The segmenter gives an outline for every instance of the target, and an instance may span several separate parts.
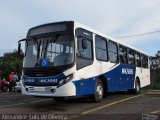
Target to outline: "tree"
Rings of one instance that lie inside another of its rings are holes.
[[[12,51],[14,52],[9,52],[4,54],[3,57],[0,57],[0,64],[1,78],[6,77],[4,78],[8,79],[8,76],[11,71],[13,71],[17,72],[18,76],[22,75],[21,74],[23,61],[23,56],[19,56],[16,50]]]
[[[151,57],[151,67],[150,65],[151,71],[151,85],[153,89],[160,89],[160,57],[157,53],[156,56],[157,57]]]

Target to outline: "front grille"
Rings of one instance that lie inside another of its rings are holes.
[[[59,74],[63,72],[64,71],[52,69],[25,69],[23,70],[24,74],[25,75],[29,77],[43,77],[54,76]]]

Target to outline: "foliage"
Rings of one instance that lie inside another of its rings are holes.
[[[3,78],[3,77],[7,79],[8,79],[8,76],[11,71],[17,72],[18,76],[22,75],[21,74],[23,61],[23,56],[19,56],[16,50],[12,51],[14,52],[9,52],[4,54],[3,57],[0,57],[0,64],[1,78]]]
[[[152,57],[151,60],[151,87],[154,89],[160,89],[160,56],[155,56],[157,57]]]

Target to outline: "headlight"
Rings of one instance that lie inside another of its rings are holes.
[[[71,74],[67,76],[66,77],[61,79],[59,82],[58,86],[56,87],[59,87],[65,84],[66,83],[67,83],[73,78],[73,74]]]

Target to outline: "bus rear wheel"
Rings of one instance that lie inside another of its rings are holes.
[[[102,81],[99,79],[98,79],[96,83],[95,89],[95,93],[92,97],[92,101],[97,103],[102,101],[104,92],[104,89]]]
[[[139,94],[140,92],[140,83],[138,79],[136,79],[135,83],[135,87],[134,92],[135,94]]]
[[[133,89],[129,89],[128,92],[130,94],[139,94],[140,92],[140,84],[139,79],[136,79],[135,82],[135,88]]]

